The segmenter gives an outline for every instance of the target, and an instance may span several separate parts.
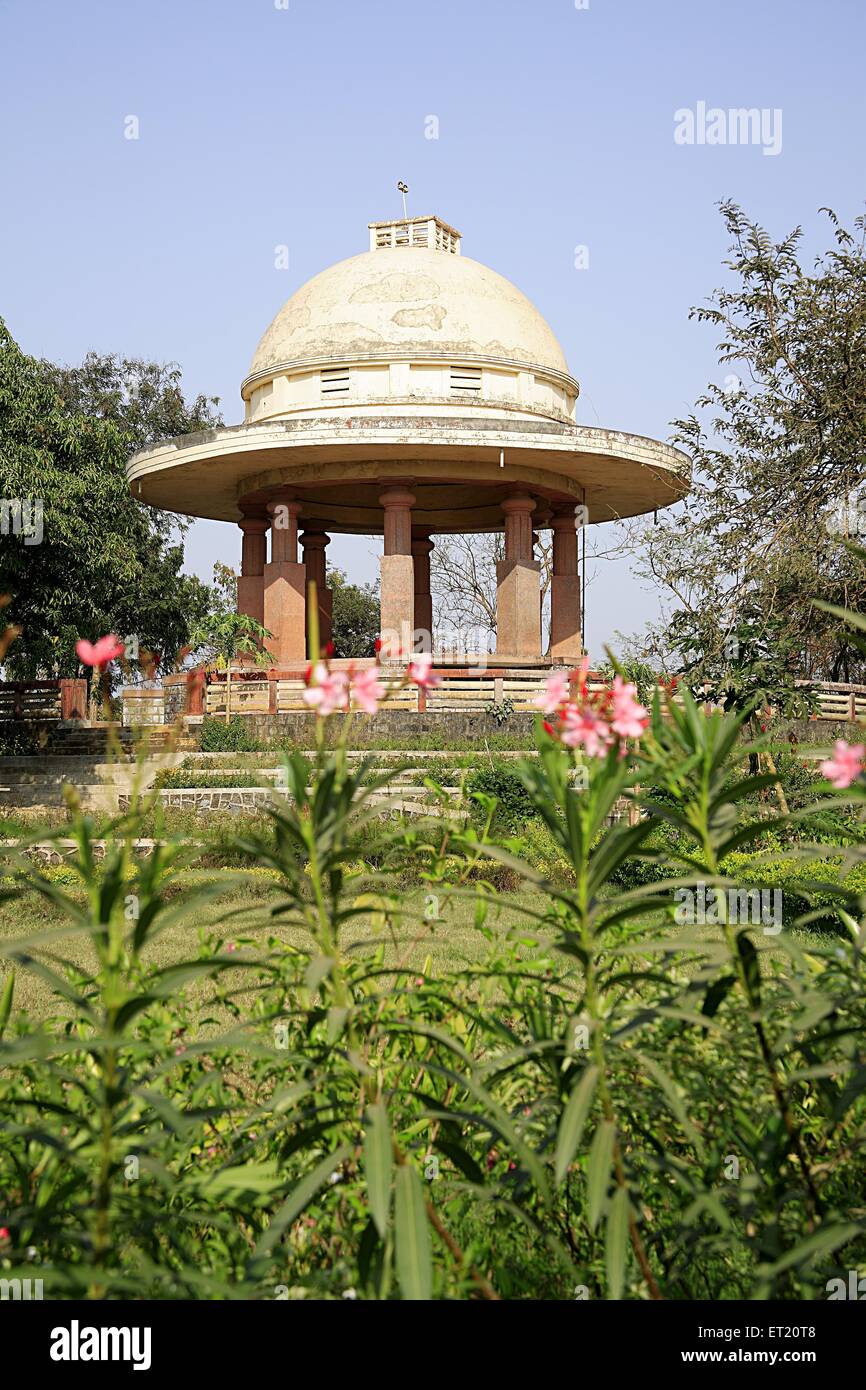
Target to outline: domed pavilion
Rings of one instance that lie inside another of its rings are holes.
[[[306,659],[306,604],[310,581],[315,581],[322,643],[329,638],[331,610],[325,551],[334,534],[384,534],[380,581],[383,654],[391,658],[430,646],[433,624],[429,561],[437,534],[504,532],[504,558],[497,565],[497,665],[519,666],[570,665],[582,655],[578,534],[582,526],[665,508],[688,490],[689,460],[664,442],[575,423],[579,386],[550,327],[525,296],[499,273],[461,254],[461,234],[435,216],[370,223],[369,249],[320,272],[291,296],[264,333],[242,386],[245,423],[169,440],[135,455],[126,466],[132,493],[143,502],[183,514],[235,523],[242,533],[238,607],[269,629],[273,665],[295,668]],[[549,653],[543,656],[536,532],[543,527],[553,531]]]

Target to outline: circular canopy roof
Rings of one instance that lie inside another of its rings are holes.
[[[388,481],[407,480],[418,501],[412,512],[415,523],[437,532],[489,531],[502,529],[501,497],[517,487],[555,505],[586,504],[591,523],[612,520],[662,508],[676,501],[689,487],[689,460],[682,453],[659,441],[615,431],[542,421],[419,418],[415,415],[368,418],[348,413],[325,420],[285,419],[219,429],[164,442],[134,456],[126,468],[134,496],[153,505],[201,517],[233,521],[260,511],[277,490],[289,489],[304,505],[302,520],[314,519],[335,532],[375,533],[382,530],[382,511],[377,498]]]
[[[569,373],[565,355],[546,321],[527,298],[507,279],[473,259],[414,246],[362,253],[332,266],[309,280],[283,306],[260,341],[252,363],[249,380],[296,361],[394,355],[395,350],[400,356],[512,360],[564,374]]]

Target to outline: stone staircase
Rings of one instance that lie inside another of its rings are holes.
[[[187,755],[184,750],[167,753],[154,748],[141,769],[137,767],[131,739],[123,739],[120,752],[108,759],[105,741],[77,735],[61,743],[68,751],[61,754],[49,748],[41,755],[0,758],[0,811],[53,809],[65,806],[64,785],[75,787],[83,808],[110,813],[128,807],[134,777],[138,776],[140,789],[149,788],[160,770],[180,764]],[[164,806],[203,813],[221,810],[237,812],[262,809],[279,795],[284,769],[276,757],[271,767],[240,765],[237,753],[196,755],[196,767],[190,770],[191,782],[199,771],[217,771],[229,778],[234,772],[244,779],[261,774],[260,786],[167,789],[159,793]],[[372,802],[383,806],[383,814],[437,814],[436,797],[424,785],[425,776],[435,776],[435,766],[449,755],[411,752],[376,753],[377,765],[394,763],[394,773],[387,786],[372,794]],[[348,757],[356,763],[368,754],[353,751]],[[460,789],[454,784],[444,789],[453,799]],[[85,729],[85,736],[102,732]]]
[[[148,740],[148,754],[141,771],[137,766],[136,750],[138,742],[131,731],[118,726],[76,727],[53,730],[41,754],[28,756],[0,757],[0,811],[54,809],[65,806],[64,785],[76,788],[82,805],[89,810],[110,812],[118,810],[118,796],[131,790],[134,777],[139,776],[143,785],[150,786],[160,767],[180,761],[185,752],[165,753],[171,730],[156,730]]]

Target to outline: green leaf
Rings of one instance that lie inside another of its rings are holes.
[[[378,1233],[384,1240],[388,1222],[393,1161],[391,1132],[386,1107],[380,1100],[368,1109],[368,1123],[364,1139],[364,1166],[370,1210]]]
[[[555,1178],[557,1183],[561,1183],[565,1177],[569,1166],[580,1142],[585,1122],[592,1100],[598,1076],[598,1068],[594,1065],[586,1068],[579,1082],[573,1089],[562,1115],[558,1132],[555,1157]]]
[[[419,1174],[411,1163],[405,1162],[398,1169],[395,1187],[395,1204],[396,1268],[404,1298],[411,1300],[430,1300],[432,1292],[432,1258],[423,1187]]]
[[[589,1155],[587,1182],[587,1211],[589,1224],[592,1231],[596,1228],[602,1212],[610,1178],[616,1132],[615,1125],[608,1121],[602,1121],[598,1126],[593,1137]]]
[[[759,1005],[761,996],[761,980],[760,967],[757,950],[751,939],[744,931],[737,936],[737,947],[743,967],[749,998],[749,1002],[753,1005]]]
[[[823,1227],[789,1250],[769,1268],[769,1275],[774,1276],[793,1266],[799,1266],[805,1262],[831,1253],[841,1245],[861,1234],[863,1226],[853,1223],[848,1223]]]
[[[2,994],[0,997],[0,1039],[2,1037],[9,1019],[11,1011],[15,979],[15,972],[11,970],[4,986]]]
[[[629,1205],[629,1195],[626,1187],[619,1187],[611,1202],[605,1231],[605,1256],[608,1290],[608,1298],[614,1300],[621,1299],[625,1274],[628,1239]]]
[[[462,1146],[446,1139],[439,1135],[434,1142],[435,1148],[451,1161],[458,1170],[471,1182],[479,1186],[484,1183],[484,1176],[478,1165]]]
[[[281,1186],[283,1180],[272,1163],[254,1163],[245,1165],[229,1167],[201,1177],[199,1185],[208,1196],[229,1192],[249,1192],[268,1193]]]
[[[702,1014],[709,1018],[714,1017],[720,1006],[732,987],[737,983],[734,975],[724,975],[714,981],[708,988],[705,994],[701,1010]]]

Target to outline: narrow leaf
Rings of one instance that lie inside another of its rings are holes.
[[[611,1201],[605,1233],[605,1256],[609,1299],[616,1300],[621,1298],[625,1274],[628,1237],[629,1195],[626,1187],[619,1187]]]
[[[598,1126],[593,1137],[589,1155],[587,1203],[589,1224],[592,1231],[596,1228],[602,1212],[610,1178],[616,1128],[610,1121],[602,1121]]]
[[[569,1166],[580,1142],[587,1115],[592,1101],[598,1074],[597,1066],[589,1066],[584,1072],[580,1080],[572,1091],[561,1118],[557,1139],[555,1159],[555,1178],[557,1183],[561,1183],[565,1177]]]
[[[417,1170],[407,1161],[398,1170],[395,1187],[395,1208],[396,1266],[403,1297],[410,1300],[429,1300],[432,1292],[432,1264],[430,1240],[422,1183]]]
[[[388,1222],[393,1161],[391,1133],[386,1106],[380,1101],[368,1109],[368,1122],[364,1139],[364,1166],[370,1211],[379,1235],[384,1239]]]

